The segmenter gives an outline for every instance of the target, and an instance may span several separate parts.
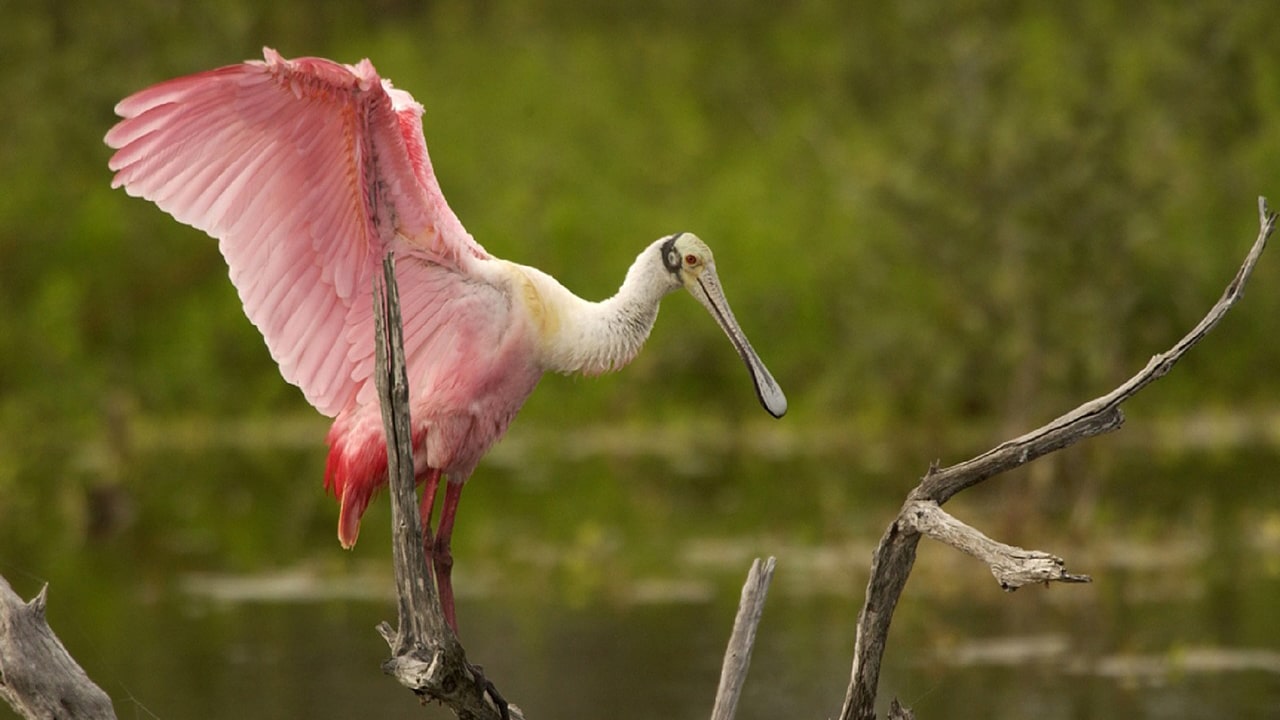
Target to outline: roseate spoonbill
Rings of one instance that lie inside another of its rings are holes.
[[[676,233],[654,241],[639,254],[615,296],[598,303],[580,299],[543,271],[492,257],[471,237],[445,202],[429,159],[420,121],[423,108],[408,94],[380,78],[368,59],[349,66],[320,58],[285,59],[267,47],[262,59],[166,81],[125,98],[114,109],[123,119],[106,134],[114,186],[151,201],[180,221],[217,238],[248,318],[258,327],[281,372],[321,413],[336,418],[329,433],[325,485],[340,501],[338,537],[350,549],[371,496],[387,482],[385,441],[372,374],[374,355],[371,279],[386,249],[396,253],[403,314],[417,480],[424,485],[420,506],[427,548],[446,615],[454,629],[450,539],[461,490],[483,454],[499,439],[544,372],[599,374],[631,362],[651,331],[661,298],[682,286],[707,308],[745,362],[763,408],[778,418],[787,410],[786,397],[742,333],[725,299],[710,248],[691,233]],[[438,528],[432,538],[430,524],[441,477],[446,478]]]

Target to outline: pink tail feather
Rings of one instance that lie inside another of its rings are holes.
[[[343,547],[349,550],[357,542],[361,519],[373,495],[386,484],[387,462],[385,441],[379,436],[370,437],[363,442],[351,443],[349,436],[336,433],[336,424],[327,437],[330,449],[326,464],[325,477],[325,488],[337,498],[340,504],[340,513],[338,525],[338,537]]]
[[[329,450],[325,473],[325,488],[338,499],[340,506],[338,537],[343,547],[349,550],[356,542],[359,534],[361,519],[371,500],[387,483],[387,450],[385,440],[381,433],[359,438],[348,432],[346,427],[339,429],[340,422],[336,422],[327,435]],[[425,431],[414,432],[412,443],[417,453],[425,436]]]

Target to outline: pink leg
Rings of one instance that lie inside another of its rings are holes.
[[[445,493],[438,532],[435,537],[434,546],[432,554],[442,609],[446,619],[456,635],[457,631],[454,601],[451,582],[451,573],[453,562],[451,551],[451,539],[455,516],[463,484],[446,481]]]
[[[431,528],[432,518],[441,472],[433,468],[427,471],[424,480],[424,486],[420,502],[420,516],[423,547],[428,573],[430,573],[433,565],[432,558],[433,554],[434,536]]]

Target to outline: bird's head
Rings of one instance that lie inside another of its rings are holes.
[[[685,288],[705,307],[725,333],[746,365],[755,386],[757,395],[763,407],[774,417],[782,417],[787,409],[787,401],[783,392],[750,344],[734,317],[720,283],[711,250],[701,239],[690,233],[678,233],[667,237],[657,243],[663,264],[675,284]]]

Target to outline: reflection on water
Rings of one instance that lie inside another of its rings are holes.
[[[847,684],[854,628],[872,546],[911,483],[912,470],[849,473],[829,457],[764,459],[724,446],[691,466],[652,456],[618,457],[607,452],[528,463],[517,458],[483,467],[464,497],[455,544],[460,625],[471,656],[531,718],[706,718],[741,584],[752,557],[771,553],[779,559],[740,718],[834,717]],[[958,498],[954,511],[1002,540],[1063,555],[1070,570],[1093,574],[1093,585],[1000,591],[983,567],[951,550],[926,543],[895,620],[882,682],[882,697],[898,696],[923,718],[1239,718],[1280,716],[1280,489],[1270,451],[1169,458],[1078,456],[1066,460],[1071,475],[1034,492],[1042,478],[1020,476]],[[14,552],[0,551],[0,570],[25,597],[50,581],[50,619],[70,649],[114,699],[121,718],[424,717],[415,699],[378,669],[388,650],[373,626],[394,617],[385,502],[376,502],[356,551],[341,552],[332,536],[336,509],[320,490],[312,449],[243,448],[234,453],[156,449],[132,464],[123,486],[133,522],[102,541],[14,542]],[[452,716],[436,707],[426,717]]]

